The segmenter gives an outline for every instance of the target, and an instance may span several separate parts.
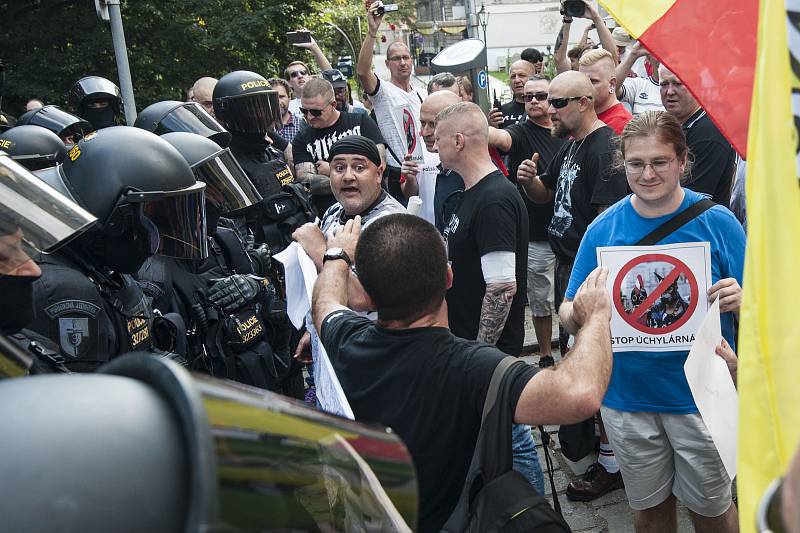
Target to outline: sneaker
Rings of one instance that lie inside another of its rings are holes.
[[[600,463],[596,462],[588,467],[584,475],[578,480],[569,483],[566,490],[567,498],[573,501],[591,501],[612,491],[624,487],[624,483],[620,472],[610,474]]]
[[[555,362],[553,357],[549,355],[545,355],[540,357],[539,362],[538,364],[539,368],[545,368],[554,366]]]

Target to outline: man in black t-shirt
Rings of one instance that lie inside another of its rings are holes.
[[[553,134],[563,138],[572,137],[551,160],[545,172],[539,177],[537,166],[538,154],[520,164],[517,174],[518,181],[529,198],[534,202],[543,203],[554,200],[554,214],[548,229],[549,240],[557,259],[555,282],[556,311],[563,300],[572,266],[580,241],[588,226],[601,211],[625,196],[628,191],[626,178],[623,172],[614,170],[611,141],[614,132],[598,119],[593,107],[591,81],[583,74],[573,70],[558,75],[551,83],[549,90],[549,112],[553,125]],[[568,334],[560,327],[560,347],[562,354],[567,352]]]
[[[313,320],[356,419],[390,426],[403,440],[412,455],[417,472],[420,504],[418,524],[409,524],[410,528],[423,532],[438,532],[452,513],[464,484],[480,427],[482,410],[492,373],[505,354],[487,344],[456,338],[448,329],[448,311],[443,297],[453,278],[440,235],[434,227],[417,216],[395,213],[374,221],[360,236],[360,217],[350,220],[330,241],[325,263],[313,291]],[[610,303],[605,286],[607,272],[598,270],[589,278],[574,299],[583,323],[570,357],[555,369],[538,370],[519,362],[510,368],[506,384],[511,388],[509,408],[516,422],[536,425],[576,422],[591,415],[599,406],[610,376]],[[347,281],[353,256],[362,285],[379,312],[377,324],[347,309]]]
[[[512,100],[501,106],[500,110],[494,109],[490,112],[489,119],[489,123],[499,128],[505,128],[518,122],[526,116],[526,107],[523,97],[524,87],[530,76],[534,75],[534,66],[530,62],[523,60],[513,62],[509,70],[509,84],[512,94]]]
[[[368,115],[342,112],[337,110],[333,88],[327,80],[316,78],[309,81],[304,85],[301,100],[301,111],[309,126],[302,128],[292,141],[292,151],[295,167],[296,180],[310,185],[314,206],[320,216],[335,202],[330,186],[329,150],[333,143],[340,138],[350,135],[359,135],[372,139],[377,145],[385,162],[385,142],[375,122]]]
[[[554,300],[553,293],[555,257],[548,241],[548,228],[553,215],[553,201],[538,205],[531,201],[518,184],[519,191],[526,205],[529,223],[527,296],[532,313],[534,329],[539,346],[540,357],[539,366],[552,366],[554,362],[551,353],[552,319]],[[547,99],[550,82],[546,77],[533,75],[524,86],[525,107],[528,120],[511,125],[503,130],[489,127],[489,144],[508,154],[510,161],[509,167],[510,175],[515,182],[518,168],[521,162],[532,157],[535,152],[539,154],[538,171],[544,170],[565,141],[551,135],[552,123],[549,116]]]
[[[681,122],[692,158],[692,165],[689,175],[680,182],[683,186],[697,192],[705,194],[715,202],[729,208],[735,168],[736,155],[734,149],[717,128],[705,111],[678,78],[662,64],[659,68],[660,89],[662,101],[666,111],[674,116]]]

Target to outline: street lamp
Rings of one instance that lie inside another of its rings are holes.
[[[486,46],[486,30],[490,13],[486,11],[484,3],[482,1],[481,7],[477,14],[479,24],[482,28],[483,32],[483,41]]]

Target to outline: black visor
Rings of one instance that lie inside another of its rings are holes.
[[[202,108],[197,102],[187,102],[174,108],[159,121],[154,132],[158,135],[174,132],[186,132],[198,134],[213,141],[222,147],[230,146],[231,134],[217,121]]]
[[[229,214],[238,210],[244,209],[260,202],[262,198],[244,171],[227,148],[212,157],[195,165],[193,169],[196,179],[206,183],[205,200],[223,214]]]
[[[63,139],[71,134],[75,143],[86,134],[94,130],[93,126],[89,122],[69,113],[68,113],[53,105],[49,105],[40,109],[28,119],[26,123],[43,127],[55,133]]]
[[[205,198],[205,183],[197,182],[196,184],[185,189],[164,193],[144,193],[132,192],[125,197],[125,201],[142,203],[142,212],[145,218],[145,223],[151,223],[158,229],[160,240],[156,254],[185,259],[203,259],[207,257]]]
[[[7,156],[0,156],[0,275],[7,273],[43,252],[51,252],[92,226],[97,220],[94,216],[60,194]]]
[[[235,97],[222,98],[221,105],[224,115],[224,120],[229,130],[234,132],[265,135],[269,131],[275,129],[280,125],[281,115],[276,91],[262,91],[254,93],[250,93]]]

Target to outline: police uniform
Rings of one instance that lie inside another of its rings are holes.
[[[38,314],[30,326],[31,330],[51,340],[57,346],[65,367],[72,371],[82,372],[91,371],[120,354],[136,350],[151,350],[153,313],[140,286],[131,276],[123,274],[104,274],[68,257],[62,253],[42,257],[40,264],[42,275],[34,284],[34,304]]]

